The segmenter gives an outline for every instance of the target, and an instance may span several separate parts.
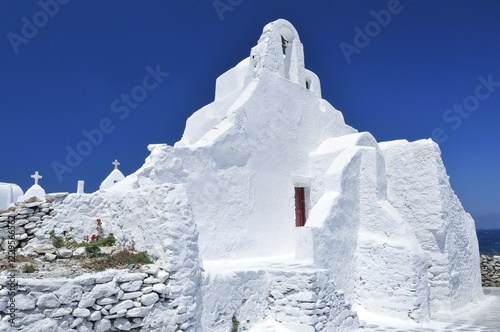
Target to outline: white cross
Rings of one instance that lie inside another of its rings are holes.
[[[30,177],[35,179],[35,185],[38,185],[38,180],[42,178],[41,174],[40,176],[38,171],[37,170],[34,175],[30,175],[32,176]]]
[[[115,167],[115,169],[118,169],[118,166],[121,164],[115,159],[116,160],[112,163]]]

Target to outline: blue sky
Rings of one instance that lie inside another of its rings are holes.
[[[356,1],[223,0],[135,1],[59,0],[23,1],[5,0],[0,2],[0,80],[1,141],[0,181],[18,183],[25,191],[34,181],[29,177],[37,169],[44,178],[39,182],[48,192],[76,191],[77,180],[84,179],[87,191],[94,191],[114,167],[110,164],[116,157],[121,163],[120,169],[127,175],[139,168],[148,154],[146,146],[151,143],[175,143],[182,135],[186,119],[195,111],[213,100],[216,78],[249,55],[265,24],[278,18],[285,18],[294,24],[304,45],[306,66],[321,78],[323,97],[343,113],[347,123],[361,131],[369,131],[380,141],[405,138],[411,140],[432,137],[440,142],[443,158],[454,189],[465,207],[476,219],[480,227],[486,226],[485,216],[500,215],[500,131],[497,127],[500,122],[500,42],[500,3],[494,0],[474,1]],[[84,155],[66,160],[68,153],[79,149]],[[126,99],[133,91],[140,102]]]

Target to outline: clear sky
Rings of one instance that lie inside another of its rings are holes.
[[[112,162],[116,157],[121,163],[120,169],[126,176],[141,166],[148,155],[147,143],[175,143],[181,137],[187,118],[195,111],[213,100],[216,78],[246,57],[257,41],[265,24],[279,18],[288,19],[296,28],[304,45],[306,66],[320,77],[324,98],[343,113],[347,123],[361,131],[370,131],[379,142],[404,138],[411,140],[432,137],[439,142],[452,185],[465,207],[476,219],[480,227],[486,226],[486,216],[500,215],[500,132],[498,128],[500,116],[500,2],[494,0],[400,1],[318,0],[314,1],[266,0],[156,0],[142,1],[52,0],[30,1],[6,0],[0,2],[0,91],[1,132],[0,181],[18,183],[25,191],[34,181],[29,177],[37,169],[44,178],[39,182],[47,192],[76,191],[77,181],[83,179],[87,193],[94,191],[113,168]]]

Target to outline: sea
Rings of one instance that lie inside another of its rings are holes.
[[[478,239],[480,252],[482,254],[491,255],[495,254],[496,255],[500,255],[500,229],[477,229],[476,231]]]

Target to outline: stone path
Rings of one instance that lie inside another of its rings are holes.
[[[453,332],[500,332],[500,287],[483,288],[485,296],[485,298],[479,302],[468,306],[463,310],[454,315],[438,314],[434,315],[432,322],[426,324],[416,325],[412,325],[402,322],[401,324],[393,323],[384,324],[379,321],[375,323],[370,322],[363,328],[358,329],[361,332]]]

